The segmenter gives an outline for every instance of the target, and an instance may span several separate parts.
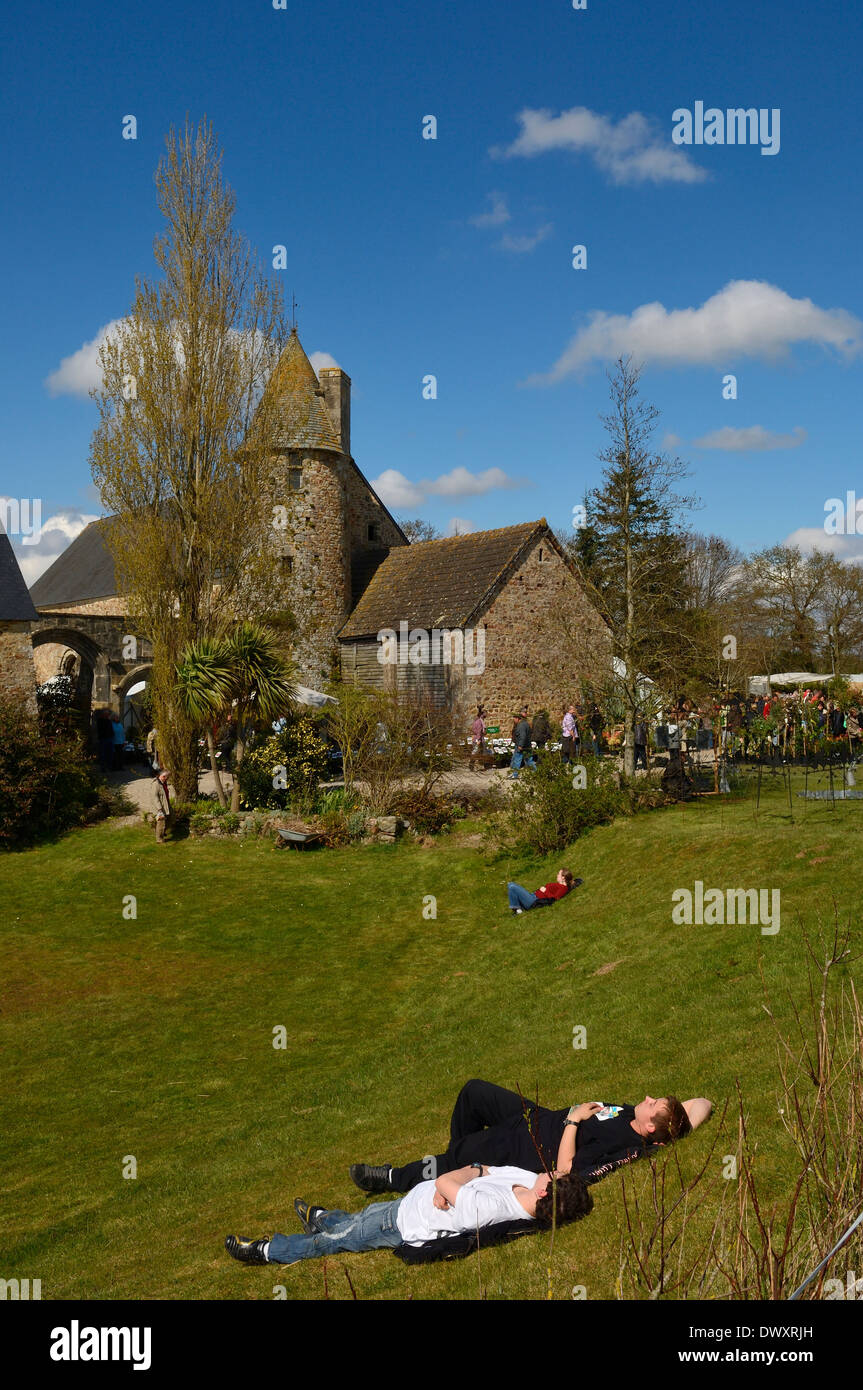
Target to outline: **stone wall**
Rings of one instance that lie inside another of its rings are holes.
[[[0,692],[22,703],[32,715],[36,714],[36,700],[35,696],[36,678],[30,634],[30,624],[25,622],[0,622]]]
[[[54,613],[67,613],[91,616],[126,616],[128,612],[128,601],[120,596],[110,596],[97,599],[83,600],[64,605],[53,604],[43,611]]]
[[[289,521],[283,532],[274,531],[275,562],[282,567],[285,597],[297,623],[294,655],[301,682],[317,688],[332,675],[335,656],[335,636],[347,616],[350,599],[350,561],[345,516],[344,472],[348,462],[337,454],[322,450],[287,451],[272,461],[271,496],[273,505],[286,505]],[[290,469],[301,469],[301,485],[298,491],[289,486]]]
[[[554,727],[560,721],[565,704],[581,701],[581,680],[599,680],[611,665],[610,633],[565,561],[546,538],[539,537],[520,566],[494,598],[480,621],[485,630],[485,671],[480,675],[466,676],[464,717],[469,724],[478,702],[485,708],[487,723],[499,725],[502,736],[510,733],[513,715],[526,703],[532,716],[542,706],[548,709]]]
[[[470,662],[433,668],[379,665],[376,641],[342,642],[341,667],[344,678],[362,686],[384,690],[388,681],[402,690],[410,690],[460,711],[466,733],[473,718],[477,703],[482,703],[488,724],[499,725],[502,736],[509,736],[513,717],[526,703],[532,716],[540,707],[548,708],[553,726],[561,720],[565,703],[582,701],[581,680],[602,680],[610,668],[611,652],[609,631],[588,600],[574,574],[548,539],[538,538],[515,573],[502,585],[479,620],[477,635],[462,642]],[[481,630],[485,644],[484,654],[477,644]]]
[[[348,538],[351,558],[355,559],[360,554],[379,549],[404,545],[405,541],[396,525],[359,471],[349,462],[346,466],[345,481]],[[375,527],[375,535],[369,536],[369,526]],[[357,602],[359,595],[353,595],[352,606]]]

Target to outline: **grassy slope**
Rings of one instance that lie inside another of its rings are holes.
[[[563,858],[586,884],[556,908],[515,919],[505,911],[504,881],[546,882],[559,861],[496,860],[445,839],[435,849],[370,847],[303,855],[251,843],[184,841],[159,850],[144,831],[100,827],[0,862],[4,930],[0,942],[0,1028],[5,1074],[5,1276],[42,1278],[44,1298],[270,1298],[281,1283],[291,1298],[322,1298],[325,1273],[319,1260],[281,1271],[241,1269],[222,1252],[223,1234],[294,1230],[293,1196],[351,1208],[361,1199],[346,1175],[350,1161],[405,1161],[443,1146],[452,1102],[461,1082],[474,1074],[539,1095],[544,1102],[638,1100],[646,1091],[726,1097],[741,1077],[766,1175],[779,1193],[787,1181],[789,1155],[778,1124],[774,1041],[762,1004],[759,959],[775,998],[804,979],[799,923],[857,911],[863,806],[796,805],[792,827],[778,790],[769,787],[756,825],[753,803],[705,803],[618,822],[591,834]],[[346,1265],[360,1297],[475,1297],[481,1280],[489,1297],[545,1297],[547,1238],[539,1236],[459,1264],[407,1270],[388,1251],[327,1261],[330,1297],[351,1297],[341,1265]],[[582,1283],[590,1298],[614,1297],[622,1219],[620,1178],[593,1188],[597,1208],[587,1222],[560,1233],[554,1259],[555,1297]],[[671,892],[700,878],[709,886],[781,887],[782,930],[768,938],[755,927],[672,926]],[[679,1149],[686,1167],[696,1165],[709,1148],[710,1128]],[[437,921],[421,917],[425,894],[437,895]],[[125,894],[137,896],[137,920],[121,916]],[[137,1158],[137,1180],[120,1176],[125,1155]],[[272,1029],[287,1027],[288,1049],[274,1050]],[[571,1046],[576,1024],[587,1026],[587,1049]],[[640,1186],[650,1172],[645,1164],[631,1174]]]

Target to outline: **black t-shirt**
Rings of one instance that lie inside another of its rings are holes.
[[[580,1123],[577,1131],[575,1165],[576,1170],[585,1174],[607,1163],[628,1157],[641,1157],[647,1150],[646,1140],[632,1127],[631,1121],[635,1118],[635,1109],[631,1104],[618,1105],[608,1105],[601,1111]]]

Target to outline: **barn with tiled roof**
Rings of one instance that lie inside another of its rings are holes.
[[[578,678],[600,679],[609,660],[609,632],[588,599],[575,572],[544,518],[518,525],[424,542],[393,550],[381,564],[339,634],[341,675],[365,686],[421,691],[437,705],[461,706],[466,713],[481,704],[490,722],[508,730],[510,717],[526,703],[534,710],[546,706],[554,718],[568,701],[579,696]]]

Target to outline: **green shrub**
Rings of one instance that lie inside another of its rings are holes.
[[[541,759],[536,769],[521,772],[512,792],[507,810],[503,814],[504,829],[514,846],[542,854],[567,847],[595,825],[610,822],[617,814],[630,812],[630,798],[617,784],[613,767],[593,757],[583,756],[579,765],[585,769],[586,783],[584,787],[573,787],[575,770],[554,759]]]
[[[112,812],[106,810],[97,776],[84,756],[82,740],[73,737],[47,735],[19,703],[9,698],[0,698],[0,847],[11,848],[34,844],[76,825]]]
[[[329,768],[328,746],[315,720],[304,716],[288,719],[283,729],[262,739],[247,752],[242,761],[239,774],[241,804],[246,808],[262,807],[283,810],[292,802],[313,792]],[[283,769],[285,774],[278,779],[286,785],[273,786],[278,769]]]

